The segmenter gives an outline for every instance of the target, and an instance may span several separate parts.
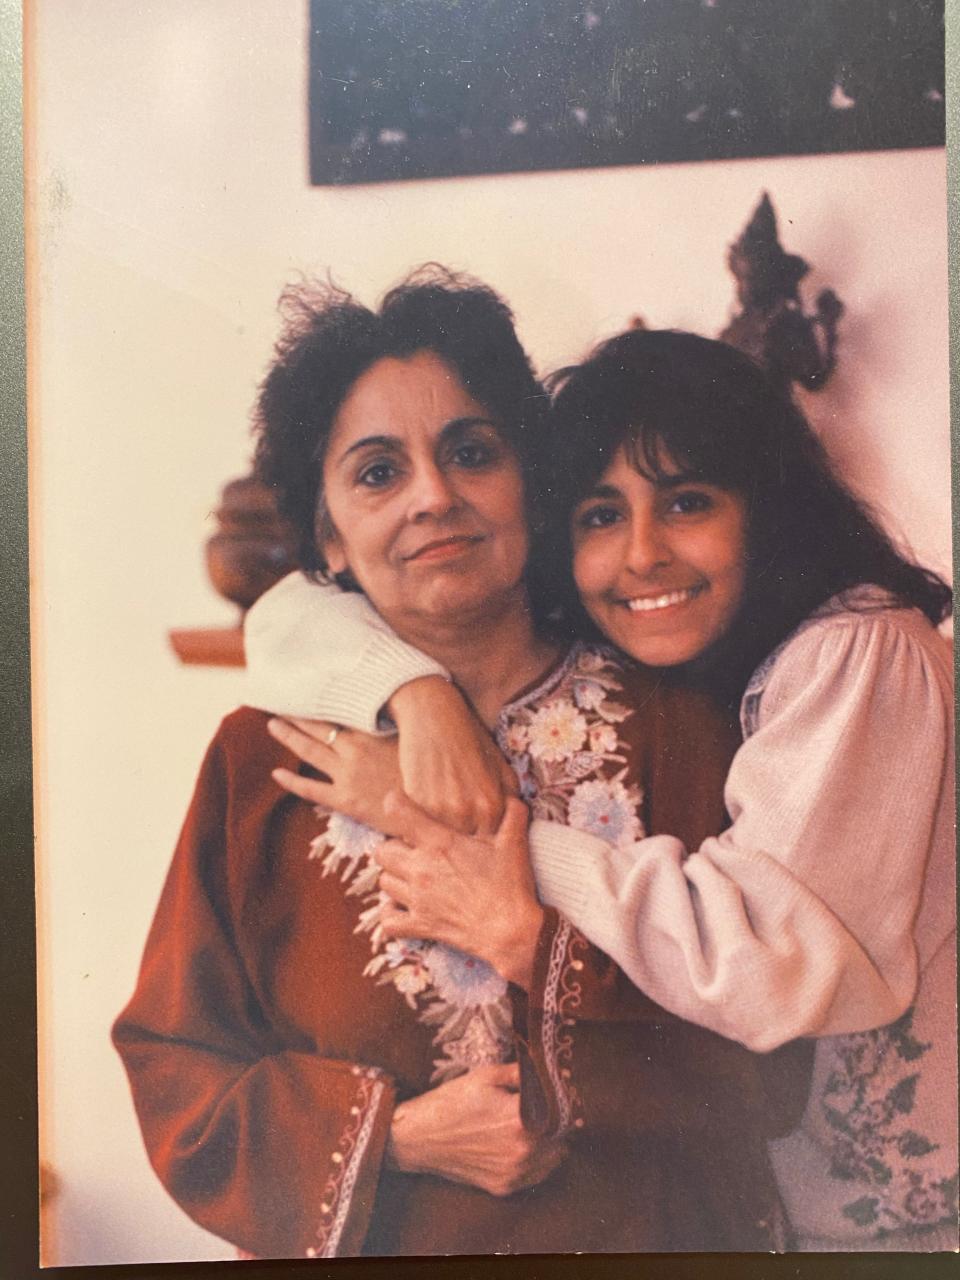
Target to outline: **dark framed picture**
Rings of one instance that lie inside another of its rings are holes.
[[[371,182],[485,173],[564,169],[944,145],[944,7],[935,0],[874,0],[856,5],[817,0],[799,9],[788,0],[533,0],[513,6],[490,0],[360,0],[353,4],[311,0],[310,135],[311,180],[317,184]]]

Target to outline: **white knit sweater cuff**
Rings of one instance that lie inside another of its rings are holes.
[[[443,667],[428,657],[419,653],[390,633],[381,633],[370,637],[364,648],[361,660],[351,672],[340,675],[337,680],[328,682],[317,701],[320,717],[372,733],[393,730],[393,726],[382,720],[388,700],[403,686],[413,680],[429,676],[450,677]]]
[[[244,695],[247,704],[276,714],[326,720],[371,733],[392,732],[392,726],[383,724],[381,718],[385,705],[397,690],[414,679],[430,676],[450,677],[441,665],[414,650],[390,633],[369,628],[354,668],[324,679],[318,663],[274,661],[271,665],[262,664],[248,674]]]
[[[546,905],[558,908],[565,914],[582,917],[592,871],[606,861],[611,852],[610,847],[599,838],[559,823],[534,819],[529,830],[531,860],[541,901]]]

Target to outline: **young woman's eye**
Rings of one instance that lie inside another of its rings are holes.
[[[669,511],[681,515],[702,513],[711,510],[715,504],[713,496],[706,492],[698,490],[676,492],[672,497],[670,502]]]
[[[361,485],[372,488],[383,488],[393,480],[397,474],[397,468],[393,463],[385,461],[378,461],[370,464],[361,469],[357,478]]]
[[[579,513],[576,519],[577,526],[582,529],[598,529],[607,528],[620,521],[620,513],[615,507],[602,505],[590,507]]]

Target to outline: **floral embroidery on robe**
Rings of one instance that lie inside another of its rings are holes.
[[[622,691],[618,665],[603,652],[578,644],[536,688],[505,707],[498,720],[496,737],[518,776],[522,796],[536,817],[564,823],[600,836],[613,846],[627,848],[644,834],[640,813],[642,789],[628,781],[627,757],[617,729],[633,712],[616,698]],[[326,828],[311,844],[310,857],[320,859],[324,875],[338,875],[348,896],[360,896],[363,905],[356,931],[369,934],[373,954],[363,973],[382,983],[392,983],[421,1022],[435,1029],[434,1083],[444,1081],[479,1065],[509,1060],[513,1053],[512,1014],[505,981],[485,962],[441,943],[424,940],[385,941],[377,925],[385,896],[376,888],[379,870],[372,856],[383,840],[382,834],[341,815],[318,810],[318,816],[328,817]]]

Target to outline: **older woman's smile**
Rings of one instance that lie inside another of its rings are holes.
[[[433,561],[453,559],[463,556],[484,541],[484,535],[459,535],[426,543],[415,551],[408,554],[403,557],[407,562],[414,561]]]

